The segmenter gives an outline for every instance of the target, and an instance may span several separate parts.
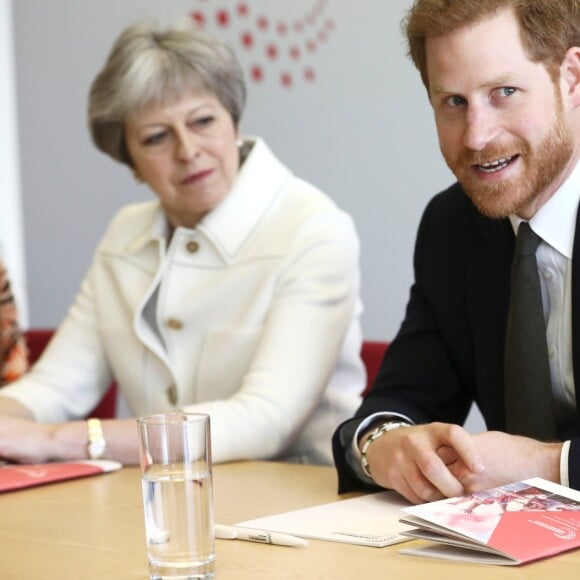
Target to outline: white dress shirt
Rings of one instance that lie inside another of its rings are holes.
[[[531,228],[542,240],[536,253],[546,328],[547,345],[554,403],[557,410],[557,420],[560,415],[574,418],[576,406],[575,388],[573,370],[572,335],[572,257],[578,207],[580,200],[580,162],[570,176],[564,183],[538,211],[529,222]],[[570,443],[568,440],[563,446],[560,465],[560,476],[562,485],[569,486],[568,467],[568,456]],[[509,216],[515,233],[522,220],[516,216]]]

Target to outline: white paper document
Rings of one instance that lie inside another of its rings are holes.
[[[408,502],[393,491],[385,491],[307,508],[237,523],[240,526],[290,534],[306,538],[325,540],[376,547],[382,547],[411,539],[400,534],[411,527],[399,521],[401,508],[409,506]]]

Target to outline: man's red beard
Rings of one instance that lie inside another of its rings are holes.
[[[518,214],[521,209],[528,206],[552,184],[556,181],[572,157],[573,151],[573,142],[570,130],[565,124],[561,107],[558,107],[556,123],[548,135],[534,148],[525,139],[517,138],[509,145],[492,145],[481,151],[465,150],[454,163],[444,154],[447,163],[478,210],[483,214],[492,218],[501,218],[513,214]],[[493,162],[500,159],[508,159],[510,163],[524,164],[524,172],[520,177],[489,183],[479,178],[477,165]]]

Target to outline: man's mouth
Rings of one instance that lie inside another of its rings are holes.
[[[477,169],[485,173],[494,173],[500,171],[504,169],[514,161],[519,155],[513,155],[515,156],[505,157],[501,158],[494,161],[482,164],[476,165]]]

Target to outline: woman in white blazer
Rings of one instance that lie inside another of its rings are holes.
[[[332,464],[330,441],[334,429],[357,409],[364,383],[364,371],[360,356],[358,241],[352,220],[318,189],[294,176],[259,138],[241,138],[238,127],[245,100],[245,88],[239,64],[226,46],[193,29],[154,30],[149,24],[137,24],[126,29],[117,40],[104,67],[93,82],[89,100],[89,122],[95,146],[126,166],[157,195],[155,201],[127,206],[114,217],[99,246],[75,302],[40,361],[26,376],[1,391],[0,413],[6,415],[0,422],[0,456],[18,461],[41,461],[99,456],[133,464],[138,461],[138,444],[134,417],[91,423],[90,431],[82,418],[94,407],[114,377],[133,417],[175,410],[209,413],[211,420],[212,454],[215,462],[243,459],[274,459]]]

